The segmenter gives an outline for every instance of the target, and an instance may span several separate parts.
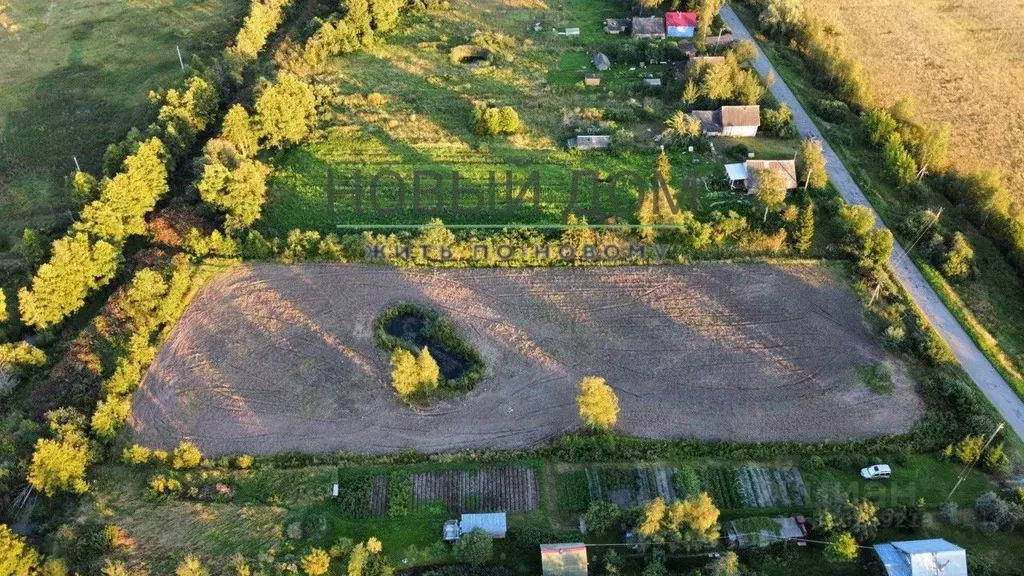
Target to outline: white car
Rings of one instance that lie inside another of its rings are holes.
[[[890,478],[892,473],[890,465],[879,464],[864,468],[859,472],[864,479],[872,480],[879,479],[886,479]]]

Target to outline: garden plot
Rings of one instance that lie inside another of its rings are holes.
[[[479,470],[453,470],[412,474],[413,511],[420,512],[431,510],[440,504],[444,506],[448,513],[505,512],[529,512],[538,510],[540,501],[535,469],[527,467],[510,466],[486,468]]]
[[[676,468],[643,467],[626,469],[613,467],[587,468],[585,472],[590,501],[608,500],[623,508],[641,505],[655,498],[661,498],[667,501],[695,496],[706,491],[721,509],[768,508],[802,506],[807,503],[807,489],[799,470],[791,467],[772,467],[756,466],[738,467],[718,466],[700,467],[683,466]]]
[[[806,504],[808,493],[799,469],[790,468],[743,467],[736,471],[739,482],[740,490],[745,507],[752,508],[765,508],[801,506]]]
[[[727,264],[521,269],[433,269],[359,265],[241,265],[208,283],[187,310],[152,364],[132,404],[134,442],[167,449],[188,438],[207,454],[305,452],[394,453],[410,449],[426,452],[530,448],[581,426],[575,401],[579,379],[592,374],[605,377],[618,395],[621,407],[617,429],[636,436],[663,439],[685,437],[753,442],[850,440],[908,431],[923,412],[923,404],[901,363],[882,350],[864,325],[861,303],[831,267],[809,265]],[[382,311],[403,300],[444,312],[459,334],[482,356],[488,372],[471,393],[414,411],[397,398],[390,384],[389,358],[373,340],[373,322]],[[893,393],[884,397],[873,393],[858,377],[856,367],[883,361],[893,366]]]
[[[591,500],[608,500],[623,508],[645,503],[655,498],[661,498],[667,501],[671,501],[677,498],[673,483],[674,470],[670,468],[657,468],[644,467],[631,469],[609,468],[587,468],[586,472],[589,495]]]

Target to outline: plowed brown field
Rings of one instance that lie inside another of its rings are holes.
[[[883,353],[862,323],[862,305],[838,276],[825,267],[715,264],[634,268],[466,269],[448,270],[357,265],[262,265],[242,266],[210,282],[182,318],[144,380],[133,407],[136,441],[166,448],[184,438],[195,440],[206,454],[341,451],[381,454],[410,448],[426,452],[531,446],[578,426],[574,386],[583,375],[603,375],[617,391],[621,402],[620,430],[653,438],[692,437],[754,441],[811,441],[864,437],[908,430],[924,407],[901,365]],[[417,301],[445,312],[486,360],[488,375],[471,394],[415,412],[396,398],[388,383],[388,358],[372,341],[372,322],[380,312],[396,301]],[[856,377],[857,365],[887,361],[896,375],[893,396],[876,396]]]

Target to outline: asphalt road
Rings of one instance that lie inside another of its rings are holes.
[[[900,244],[896,242],[890,262],[892,270],[919,308],[949,345],[964,369],[997,409],[1007,424],[1024,438],[1024,404],[988,360],[934,291]],[[871,207],[870,203],[845,166],[825,139],[805,110],[759,47],[758,56],[754,63],[755,70],[764,78],[772,70],[776,80],[770,90],[775,97],[793,110],[799,134],[804,138],[814,138],[821,141],[827,161],[830,179],[847,202]],[[755,40],[729,5],[725,5],[720,14],[738,40]],[[876,220],[879,226],[885,225],[875,211]]]

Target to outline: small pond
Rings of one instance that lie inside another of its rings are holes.
[[[384,327],[386,333],[394,337],[415,345],[417,348],[428,347],[431,355],[437,363],[444,378],[449,381],[457,379],[464,375],[473,365],[472,361],[459,352],[452,350],[439,341],[428,335],[428,320],[416,314],[402,314],[388,321]]]

